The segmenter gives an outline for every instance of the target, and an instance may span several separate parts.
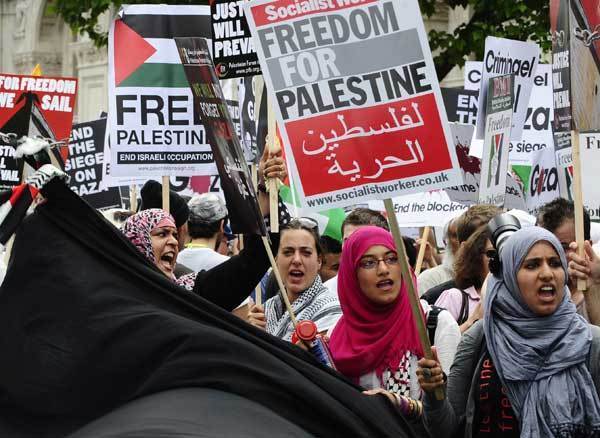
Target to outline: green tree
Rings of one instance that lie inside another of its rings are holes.
[[[473,14],[469,21],[460,25],[451,33],[433,30],[429,32],[429,40],[432,51],[437,51],[434,60],[439,78],[443,78],[456,65],[463,66],[465,61],[473,53],[478,60],[482,58],[486,36],[495,36],[519,40],[531,40],[539,43],[544,51],[550,50],[549,19],[549,0],[419,0],[422,13],[429,18],[441,8],[469,7]],[[124,2],[120,0],[53,0],[52,4],[54,9],[76,33],[87,33],[98,46],[107,45],[107,34],[99,30],[97,25],[98,17],[112,6],[117,8]],[[127,0],[127,4],[156,4],[160,3],[181,4],[208,4],[207,0]]]

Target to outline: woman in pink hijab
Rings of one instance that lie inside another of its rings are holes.
[[[407,285],[402,278],[399,260],[392,236],[388,231],[378,227],[369,226],[358,229],[344,244],[338,276],[338,293],[343,315],[333,330],[329,345],[337,370],[371,392],[367,394],[384,393],[398,406],[408,400],[414,402],[422,397],[416,374],[417,362],[423,355],[423,351],[410,307]],[[460,332],[456,323],[448,312],[442,311],[438,316],[438,324],[434,339],[440,355],[448,356],[447,350],[451,350],[450,365],[460,338]],[[413,407],[420,409],[420,403],[414,403]],[[430,309],[423,305],[424,314]]]

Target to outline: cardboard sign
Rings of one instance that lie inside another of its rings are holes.
[[[572,147],[567,147],[556,151],[556,161],[559,178],[559,182],[560,196],[571,201],[574,201],[573,190],[573,176],[574,172],[573,168]],[[570,142],[570,135],[569,137],[568,136]]]
[[[445,120],[446,116],[420,11],[416,2],[399,2],[392,0],[367,0],[358,4],[343,1],[295,3],[289,0],[256,0],[245,4],[249,24],[258,44],[259,57],[272,102],[276,102],[276,114],[292,176],[296,176],[303,206],[318,210],[446,187],[460,182],[460,173]]]
[[[521,139],[517,141],[511,141],[510,146],[509,160],[510,164],[530,165],[533,152],[552,146],[553,142],[552,122],[553,118],[552,91],[552,77],[551,64],[538,64],[533,80],[534,84],[531,93]],[[477,113],[477,104],[473,106],[473,100],[469,99],[469,108],[466,107],[466,99],[462,98],[462,107],[457,109],[457,120],[453,120],[445,97],[444,97],[448,114],[449,121],[457,121],[461,123],[466,123],[458,120],[472,120],[472,115]],[[481,75],[481,71],[476,75],[477,68],[482,68],[482,62],[469,62],[470,70],[465,72],[465,89],[469,82],[471,87],[479,87]],[[481,158],[482,152],[482,141],[473,142],[472,146],[477,146],[477,150],[472,149],[470,153]],[[465,91],[462,93],[469,93],[472,91]],[[442,89],[443,95],[446,89]],[[468,112],[468,117],[464,114]]]
[[[600,222],[600,184],[598,184],[598,175],[600,175],[600,132],[592,132],[590,133],[582,133],[580,136],[580,153],[582,173],[582,178],[583,200],[584,206],[589,214],[592,221],[596,222]]]
[[[487,114],[481,109],[485,108],[484,104],[487,100],[488,84],[491,78],[512,73],[515,74],[512,125],[510,141],[517,141],[521,139],[531,92],[533,84],[533,76],[537,66],[540,54],[540,47],[535,43],[518,41],[493,37],[487,37],[485,46],[482,75],[480,86],[479,105],[480,110],[478,116],[476,135],[476,139],[483,139],[485,134],[485,126]]]
[[[250,34],[244,14],[243,3],[237,0],[232,1],[226,0],[215,0],[210,2],[212,25],[213,56],[219,78],[224,79],[256,75],[261,73],[260,67],[254,46],[254,42]]]
[[[233,233],[248,233],[266,235],[266,228],[251,181],[249,170],[237,135],[210,55],[208,43],[205,39],[197,38],[175,38],[188,81],[192,90],[199,113],[206,130],[218,168],[222,186],[228,208]]]
[[[515,164],[512,165],[513,176],[519,179],[523,186],[528,211],[533,214],[537,214],[540,207],[556,198],[560,196],[558,169],[556,165],[555,154],[553,148],[549,147],[543,149],[534,151],[530,153],[529,163]]]
[[[481,61],[466,61],[464,68],[464,88],[467,90],[473,90],[479,92],[481,85],[482,70],[483,64]]]
[[[199,115],[195,110],[192,97],[173,37],[211,37],[210,8],[206,6],[154,5],[129,5],[122,8],[118,18],[111,23],[109,35],[109,119],[111,166],[111,175],[116,176],[140,177],[172,175],[215,174],[214,160]]]
[[[74,125],[69,142],[69,155],[65,163],[65,171],[70,177],[69,187],[78,194],[92,206],[99,209],[104,208],[121,207],[121,195],[119,189],[115,187],[104,189],[99,188],[102,175],[102,168],[104,157],[104,141],[106,126],[106,118]]]
[[[0,74],[0,132],[7,134],[14,134],[19,138],[26,136],[34,137],[38,136],[52,140],[68,140],[70,133],[77,90],[77,78],[47,77],[4,74]],[[15,148],[0,138],[0,189],[4,190],[19,184],[21,176],[19,166],[14,157]],[[68,154],[65,146],[61,152],[63,158]]]
[[[438,190],[417,194],[409,195],[393,198],[393,203],[399,225],[403,227],[443,226],[451,219],[458,216],[468,209],[468,206],[452,201],[444,190]],[[382,201],[371,201],[368,205],[370,209],[380,211],[385,210],[384,205]]]
[[[474,129],[474,125],[466,125],[451,123],[450,125],[453,139],[455,139],[456,151],[461,168],[464,184],[457,186],[444,189],[451,200],[468,206],[478,203],[481,168],[481,161],[479,158],[469,155],[470,144]],[[509,174],[507,177],[505,193],[505,204],[506,208],[510,208],[526,210],[525,199],[523,193],[523,186],[518,182]]]
[[[478,91],[455,88],[443,88],[441,89],[448,120],[447,121],[462,124],[470,124],[475,125],[477,120],[478,98]]]
[[[512,123],[514,91],[514,74],[490,78],[488,83],[484,147],[483,152],[481,172],[481,180],[479,188],[479,203],[503,206],[506,188],[506,177],[508,169],[508,163],[509,141]]]
[[[257,110],[255,106],[254,82],[252,77],[241,78],[238,87],[239,109],[240,116],[241,142],[247,162],[254,162],[259,160],[257,145],[257,135],[256,118]]]

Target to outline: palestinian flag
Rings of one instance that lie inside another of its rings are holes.
[[[215,173],[215,168],[211,150],[198,114],[194,106],[192,94],[174,41],[174,37],[199,37],[208,39],[211,47],[210,6],[164,5],[128,5],[121,8],[118,18],[112,23],[109,36],[109,114],[111,174],[115,176],[143,177],[168,175],[177,176]]]

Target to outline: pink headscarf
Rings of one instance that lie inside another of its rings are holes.
[[[407,287],[404,281],[396,302],[384,307],[375,305],[364,295],[359,286],[357,276],[358,263],[367,250],[374,245],[382,245],[395,252],[396,250],[392,236],[388,231],[378,227],[369,226],[360,228],[344,243],[338,275],[338,295],[343,314],[332,333],[329,346],[336,366],[341,373],[349,377],[357,379],[362,375],[375,371],[380,377],[385,369],[395,369],[399,364],[402,356],[408,351],[420,357],[424,355],[410,306]]]

